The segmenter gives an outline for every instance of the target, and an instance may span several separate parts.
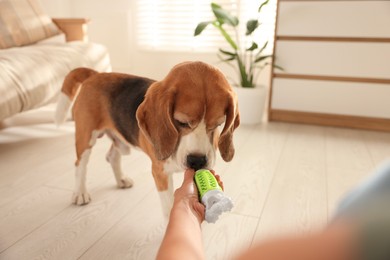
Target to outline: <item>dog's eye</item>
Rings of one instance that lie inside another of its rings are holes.
[[[189,123],[178,121],[180,120],[176,120],[177,125],[182,128],[190,128],[190,127]]]

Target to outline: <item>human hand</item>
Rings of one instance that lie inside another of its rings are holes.
[[[200,223],[205,219],[205,207],[199,200],[199,195],[197,187],[194,181],[194,177],[195,171],[192,169],[187,169],[184,174],[184,179],[182,185],[175,191],[174,196],[174,207],[178,207],[176,205],[184,204],[189,207]],[[222,189],[224,189],[223,183],[221,180],[219,175],[215,174],[216,171],[210,170],[215,177]]]

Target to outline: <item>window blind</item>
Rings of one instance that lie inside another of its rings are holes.
[[[206,0],[138,0],[136,6],[137,10],[136,25],[136,40],[138,48],[145,50],[184,51],[195,51],[204,52],[211,51],[215,52],[217,48],[224,48],[229,49],[229,46],[216,28],[211,25],[199,36],[195,37],[193,36],[195,28],[199,22],[213,20],[214,18],[210,5],[214,1]],[[245,40],[246,20],[257,18],[259,14],[257,12],[258,8],[262,1],[246,0],[216,0],[215,2],[239,17],[240,21],[239,37],[241,46],[243,47],[251,44],[251,39]],[[268,50],[272,50],[276,10],[276,0],[270,0],[269,4],[262,9],[260,22],[263,23],[253,36],[256,42],[262,44],[269,40]],[[233,36],[235,35],[234,31],[230,29],[228,32]]]

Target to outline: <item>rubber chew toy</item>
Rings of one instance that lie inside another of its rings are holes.
[[[195,172],[195,182],[198,188],[201,202],[205,205],[205,220],[209,223],[215,223],[223,212],[230,211],[233,206],[232,200],[224,194],[216,179],[212,173],[208,170],[204,169],[201,169]]]

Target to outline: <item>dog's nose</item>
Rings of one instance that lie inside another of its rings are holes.
[[[188,155],[187,158],[187,166],[190,168],[194,169],[195,171],[200,169],[206,166],[207,162],[207,157],[203,155]]]

